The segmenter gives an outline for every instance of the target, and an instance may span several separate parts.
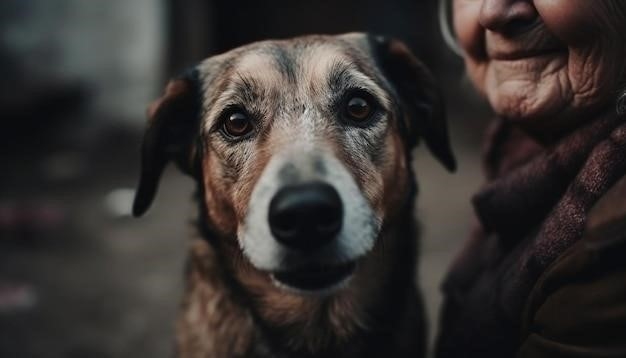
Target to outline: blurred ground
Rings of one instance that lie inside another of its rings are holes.
[[[185,178],[174,176],[165,180],[159,203],[144,220],[137,221],[119,215],[125,196],[111,199],[111,189],[133,187],[139,133],[126,130],[101,128],[93,139],[81,141],[83,145],[68,147],[60,143],[38,147],[38,143],[28,143],[26,148],[8,152],[19,157],[10,159],[3,153],[4,170],[3,189],[1,205],[4,213],[0,244],[0,291],[0,328],[0,357],[167,357],[171,349],[172,321],[181,287],[186,231],[186,214],[190,185]],[[78,177],[50,178],[50,166],[59,171],[80,173]],[[52,152],[40,153],[40,148],[55,148]],[[89,137],[90,133],[82,133],[83,140]]]

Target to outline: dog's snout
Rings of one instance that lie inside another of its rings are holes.
[[[271,201],[269,213],[269,222],[272,233],[277,240],[290,248],[304,250],[318,248],[332,240],[340,231],[343,219],[343,207],[341,199],[334,187],[325,183],[317,182],[308,183],[289,186],[278,191]]]

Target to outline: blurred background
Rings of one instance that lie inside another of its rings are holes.
[[[418,216],[423,224],[419,282],[426,298],[432,338],[436,326],[441,278],[473,223],[469,199],[481,182],[480,139],[490,115],[464,78],[461,60],[444,45],[437,20],[437,3],[433,0],[320,0],[316,1],[188,0],[3,0],[0,4],[0,159],[0,357],[168,357],[172,355],[173,323],[182,290],[182,272],[188,238],[192,233],[192,181],[171,168],[166,172],[156,203],[140,221],[129,216],[138,170],[140,144],[147,102],[157,97],[169,77],[211,55],[259,39],[289,37],[302,34],[365,31],[394,36],[402,39],[431,67],[447,96],[452,141],[460,164],[458,172],[450,176],[422,147],[417,150],[415,165],[420,187]]]

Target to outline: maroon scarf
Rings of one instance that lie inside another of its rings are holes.
[[[524,134],[501,121],[494,127],[486,154],[485,164],[488,177],[493,179],[472,199],[484,234],[497,234],[503,246],[513,247],[523,240],[530,240],[521,251],[516,263],[507,269],[506,280],[501,287],[503,297],[507,297],[516,309],[520,309],[535,281],[550,264],[569,247],[582,237],[589,211],[599,198],[618,180],[626,174],[626,122],[623,117],[613,116],[593,121],[569,135],[554,146],[542,150],[538,144]]]
[[[532,288],[545,269],[571,246],[583,237],[588,214],[595,202],[618,180],[626,174],[626,121],[623,115],[601,118],[587,123],[552,146],[543,147],[522,131],[499,119],[492,127],[488,139],[484,164],[488,182],[472,200],[480,222],[461,254],[454,263],[444,283],[445,299],[437,348],[437,358],[449,358],[469,355],[490,358],[514,356],[520,337],[522,311]]]

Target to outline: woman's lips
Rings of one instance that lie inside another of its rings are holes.
[[[529,30],[514,36],[509,36],[489,31],[485,34],[485,38],[484,47],[487,58],[492,60],[507,61],[514,61],[533,58],[560,55],[567,52],[567,47],[551,34],[542,26],[536,26]]]

